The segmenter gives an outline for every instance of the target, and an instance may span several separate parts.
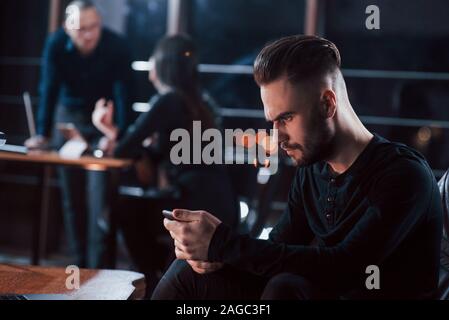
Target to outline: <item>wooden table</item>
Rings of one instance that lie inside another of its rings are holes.
[[[67,289],[66,284],[66,280],[69,275],[65,273],[65,268],[51,268],[31,266],[26,266],[6,265],[0,264],[0,294],[62,294],[67,295],[69,299],[78,300],[126,300],[143,299],[145,294],[145,280],[144,275],[136,272],[116,270],[102,270],[80,269],[80,288],[72,290]]]
[[[115,234],[115,227],[114,219],[117,215],[114,211],[117,207],[116,202],[118,194],[119,178],[119,174],[120,170],[130,166],[133,162],[128,159],[102,158],[98,158],[90,156],[85,156],[75,159],[62,158],[57,152],[43,151],[32,151],[27,154],[4,152],[0,151],[0,161],[10,161],[39,164],[43,166],[43,171],[40,177],[39,183],[42,194],[40,198],[39,210],[35,214],[33,226],[33,238],[31,263],[35,265],[39,264],[40,258],[46,246],[46,229],[48,221],[49,193],[49,184],[52,167],[56,165],[72,166],[94,171],[109,171],[111,180],[108,184],[110,196],[111,219],[112,224],[111,226],[113,234]],[[115,241],[112,245],[115,252]]]
[[[37,163],[51,165],[60,165],[75,166],[83,168],[87,170],[104,171],[111,169],[119,169],[127,167],[131,165],[132,161],[127,159],[105,158],[98,158],[90,156],[85,156],[75,159],[61,158],[57,152],[32,151],[27,154],[14,153],[10,152],[4,152],[0,151],[0,161],[14,161],[32,163]]]

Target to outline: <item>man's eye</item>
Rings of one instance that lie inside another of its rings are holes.
[[[293,116],[292,115],[288,115],[284,117],[283,122],[287,122],[292,120]]]

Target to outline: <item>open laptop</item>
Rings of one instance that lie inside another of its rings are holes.
[[[32,300],[39,300],[43,301],[54,300],[71,300],[68,295],[62,294],[22,294],[24,295],[16,294],[9,294],[3,295],[4,294],[0,295],[0,301],[11,301]]]
[[[6,135],[2,132],[0,132],[0,146],[1,146],[5,145],[6,141]]]
[[[26,154],[27,152],[27,148],[23,146],[14,145],[6,144],[7,139],[5,134],[2,132],[0,132],[0,151],[12,152]]]
[[[27,120],[27,125],[29,137],[36,135],[36,131],[35,127],[34,116],[32,108],[31,96],[28,91],[23,93],[23,98]],[[6,136],[4,133],[0,133],[0,151],[12,152],[16,153],[27,154],[28,150],[25,146],[21,145],[6,144]]]

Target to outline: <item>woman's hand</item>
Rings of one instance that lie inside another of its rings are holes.
[[[108,157],[112,157],[113,156],[113,152],[115,148],[116,142],[115,140],[111,140],[105,136],[103,136],[99,141],[98,145],[98,149],[104,152],[103,153],[103,154]]]
[[[92,114],[92,121],[96,128],[100,131],[109,139],[115,141],[117,137],[118,132],[118,128],[113,124],[114,105],[112,101],[107,101],[103,98],[97,101],[94,112]]]

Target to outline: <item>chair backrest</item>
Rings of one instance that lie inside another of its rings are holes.
[[[441,245],[440,264],[440,273],[438,291],[438,299],[445,300],[449,299],[449,241],[448,237],[449,233],[449,169],[443,176],[438,183],[439,188],[442,199],[443,205],[443,236]]]

